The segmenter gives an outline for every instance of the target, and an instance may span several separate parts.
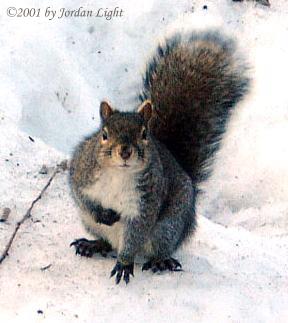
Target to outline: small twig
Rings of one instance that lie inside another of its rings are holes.
[[[48,265],[40,268],[41,271],[44,271],[48,269],[53,265],[51,264]]]
[[[47,189],[50,185],[57,173],[59,173],[60,169],[64,169],[62,163],[59,165],[57,165],[56,169],[52,175],[49,179],[47,183],[41,191],[37,198],[32,202],[30,207],[22,218],[16,225],[14,230],[3,252],[0,257],[0,264],[3,262],[8,255],[8,252],[12,244],[17,233],[21,226],[27,219],[31,217],[31,212],[34,206],[42,197],[42,196]]]

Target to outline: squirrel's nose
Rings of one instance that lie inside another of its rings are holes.
[[[128,160],[130,157],[132,153],[132,151],[131,147],[127,146],[122,146],[120,152],[120,156],[121,156],[123,160]]]

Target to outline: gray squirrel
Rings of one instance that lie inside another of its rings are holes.
[[[131,112],[119,112],[104,101],[100,105],[101,124],[99,129],[80,143],[74,151],[70,169],[70,183],[73,195],[81,210],[81,218],[86,230],[94,236],[97,240],[77,239],[72,242],[77,254],[90,257],[97,252],[104,256],[111,250],[117,250],[117,260],[110,277],[115,275],[117,284],[123,279],[127,284],[133,272],[135,255],[142,255],[147,261],[141,269],[154,272],[166,270],[175,271],[181,270],[181,264],[171,256],[196,229],[196,218],[195,207],[199,184],[209,176],[212,157],[219,148],[221,139],[234,106],[240,101],[249,89],[248,66],[237,54],[234,41],[215,30],[205,32],[194,32],[188,35],[177,34],[158,47],[156,54],[147,65],[146,73],[143,78],[143,91],[139,96],[141,104]]]

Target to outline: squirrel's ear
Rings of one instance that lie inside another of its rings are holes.
[[[106,121],[114,112],[111,106],[106,101],[102,101],[100,105],[100,114],[102,121]]]
[[[140,106],[138,109],[138,113],[142,116],[146,124],[149,121],[152,115],[152,104],[150,100],[145,100]]]

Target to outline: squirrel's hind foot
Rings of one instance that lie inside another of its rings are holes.
[[[182,271],[182,267],[180,263],[175,259],[171,257],[170,258],[162,259],[152,259],[145,263],[144,264],[142,267],[142,271],[143,271],[151,269],[153,273],[160,272],[165,270],[174,271]]]
[[[94,255],[92,254],[98,253],[102,255],[104,257],[106,257],[108,252],[112,251],[112,248],[110,244],[106,241],[102,239],[96,240],[88,240],[84,238],[80,238],[82,239],[75,239],[70,245],[70,247],[73,246],[75,247],[75,251],[76,255],[78,254],[82,256],[91,257]]]

